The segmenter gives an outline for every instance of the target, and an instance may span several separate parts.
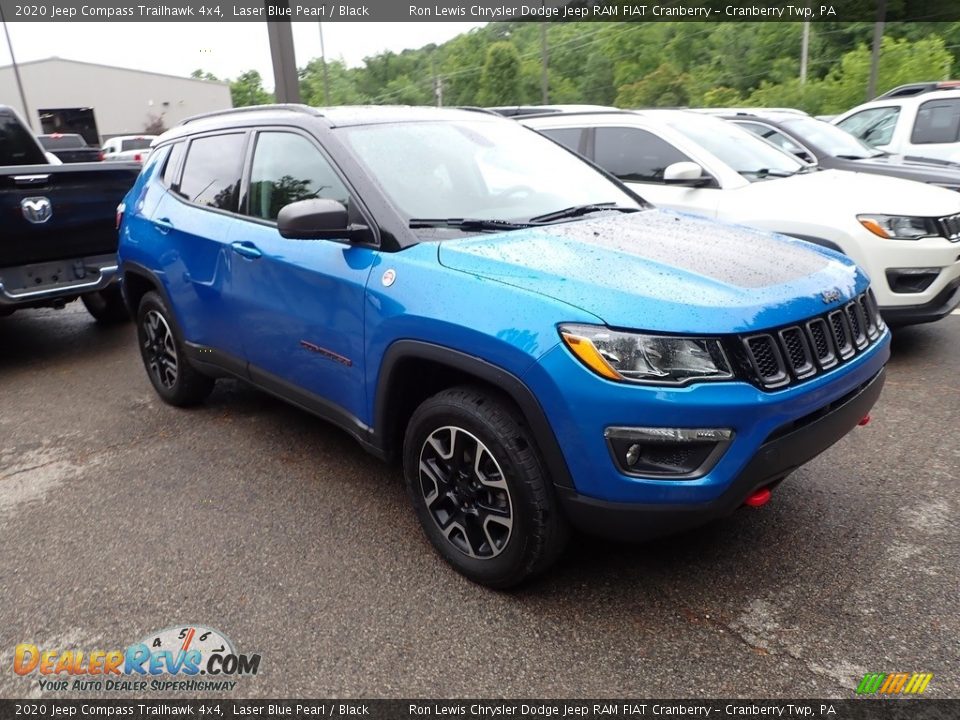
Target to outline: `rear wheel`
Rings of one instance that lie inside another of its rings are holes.
[[[140,351],[148,375],[156,391],[165,402],[177,406],[186,406],[198,403],[205,399],[213,389],[214,380],[196,370],[188,362],[171,313],[157,292],[148,292],[142,298],[138,309],[137,326]]]
[[[115,284],[103,290],[82,295],[81,299],[87,310],[96,321],[103,324],[112,324],[126,321],[131,318],[123,299],[119,284]]]
[[[425,401],[414,413],[407,428],[404,445],[404,471],[408,492],[425,533],[440,555],[470,580],[495,588],[508,588],[549,567],[564,550],[569,531],[534,444],[518,411],[511,404],[484,390],[462,387],[446,390]]]

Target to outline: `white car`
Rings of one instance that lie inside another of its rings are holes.
[[[157,136],[153,135],[131,135],[114,137],[106,141],[102,147],[105,161],[124,161],[145,162],[151,151],[151,145]]]
[[[570,114],[523,118],[521,122],[587,157],[656,205],[793,236],[842,252],[852,258],[867,272],[885,319],[893,326],[935,321],[949,313],[960,301],[960,193],[908,180],[811,167],[745,130],[723,120],[688,111],[654,110],[637,112]]]
[[[871,146],[895,154],[960,162],[960,90],[955,83],[927,83],[897,88],[867,103],[858,106],[834,118],[832,122]]]

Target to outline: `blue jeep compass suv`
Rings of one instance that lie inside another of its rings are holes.
[[[159,395],[174,406],[200,402],[220,376],[238,377],[343,427],[374,455],[401,460],[409,494],[423,529],[439,553],[465,576],[489,586],[506,588],[549,566],[562,550],[571,526],[625,539],[677,531],[763,500],[786,475],[833,444],[865,417],[881,391],[890,341],[863,273],[840,255],[797,241],[655,210],[615,179],[555,143],[509,120],[471,112],[422,108],[332,108],[271,106],[197,116],[163,135],[120,209],[123,292],[137,323],[140,348],[148,376]]]

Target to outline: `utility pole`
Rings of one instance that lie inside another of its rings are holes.
[[[870,102],[876,95],[878,68],[884,30],[885,18],[886,0],[878,0],[876,21],[874,27],[869,78],[866,94],[866,100]]]
[[[22,81],[9,33],[9,30],[3,12],[2,5],[0,5],[0,21],[2,21],[15,78],[23,109],[24,116],[31,130],[34,130],[34,127],[29,108],[28,108]]]
[[[323,25],[322,21],[318,21],[319,30],[319,34],[321,49],[321,55],[323,78],[324,102],[325,106],[330,106],[329,82],[328,69],[325,57],[325,49],[323,31]]]
[[[291,24],[290,19],[267,21],[267,28],[273,66],[275,83],[275,95],[278,103],[299,103],[301,99],[299,87],[299,78],[297,70]],[[283,12],[277,13],[279,17],[288,18],[289,0],[266,0],[266,4],[281,8]]]
[[[436,99],[436,104],[438,108],[443,106],[443,78],[439,76],[434,76],[434,91]]]
[[[805,20],[802,24],[802,41],[800,67],[800,83],[804,85],[807,79],[810,31],[810,22]]]
[[[540,25],[541,52],[542,62],[541,82],[542,98],[542,104],[547,105],[549,101],[548,59],[547,30],[547,24],[543,21]],[[541,4],[544,4],[542,0]]]

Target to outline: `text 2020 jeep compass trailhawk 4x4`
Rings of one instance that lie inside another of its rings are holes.
[[[620,183],[551,141],[511,121],[464,111],[405,108],[312,108],[277,105],[198,117],[162,135],[123,207],[120,254],[125,298],[137,318],[140,348],[149,377],[161,398],[177,406],[201,401],[219,376],[236,376],[340,425],[381,458],[400,457],[410,496],[426,534],[442,556],[473,581],[507,588],[549,565],[563,549],[570,525],[627,539],[676,531],[733,511],[839,440],[866,415],[880,393],[890,340],[865,277],[847,258],[805,243],[654,210]]]

